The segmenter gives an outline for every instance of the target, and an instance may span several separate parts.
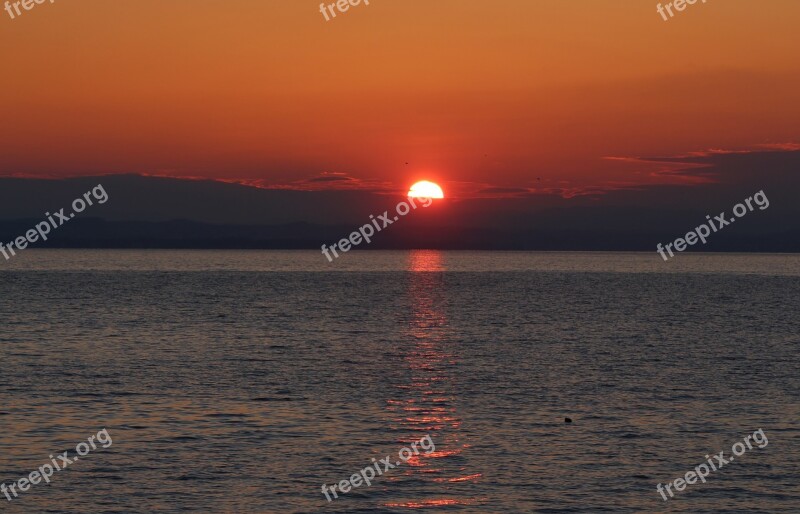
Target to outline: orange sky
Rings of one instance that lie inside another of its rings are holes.
[[[800,142],[800,63],[800,3],[796,0],[711,0],[691,6],[666,23],[657,13],[655,0],[533,0],[371,0],[326,23],[315,0],[58,0],[38,5],[14,20],[0,10],[1,63],[4,97],[0,105],[0,174],[63,176],[124,172],[257,180],[264,184],[287,184],[325,173],[340,173],[365,181],[404,187],[415,179],[430,178],[446,184],[471,183],[508,187],[580,187],[662,180],[649,174],[659,168],[613,157],[674,155],[711,148],[740,149],[759,144]]]

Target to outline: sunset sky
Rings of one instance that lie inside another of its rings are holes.
[[[666,23],[656,11],[656,2],[625,0],[506,0],[490,2],[455,0],[372,0],[326,22],[314,0],[138,0],[134,3],[103,0],[58,0],[38,5],[13,20],[0,10],[0,35],[4,97],[0,105],[0,175],[48,177],[125,173],[240,180],[268,187],[321,187],[406,188],[415,180],[430,179],[465,197],[489,188],[577,189],[684,181],[682,177],[658,172],[675,165],[645,159],[710,150],[749,150],[800,143],[800,30],[800,3],[796,0],[714,0],[693,5]]]

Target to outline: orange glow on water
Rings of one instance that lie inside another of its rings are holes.
[[[436,447],[429,453],[423,452],[410,458],[402,475],[396,477],[397,482],[410,478],[437,484],[467,484],[483,476],[464,465],[465,453],[470,446],[462,441],[461,427],[462,422],[457,412],[452,376],[459,362],[450,334],[441,285],[442,275],[436,272],[446,270],[442,251],[410,251],[408,297],[411,311],[408,326],[408,346],[405,352],[405,359],[410,375],[407,384],[397,384],[398,397],[387,400],[387,409],[392,416],[398,430],[409,430],[411,435],[400,438],[406,444],[418,440],[421,434],[429,434]],[[482,501],[467,495],[459,494],[456,489],[447,489],[452,497],[395,499],[381,505],[390,508],[427,508],[454,505],[474,505]]]

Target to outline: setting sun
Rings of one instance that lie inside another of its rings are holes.
[[[408,197],[415,198],[427,198],[440,199],[444,198],[443,189],[438,185],[429,181],[421,181],[412,185],[408,193]]]

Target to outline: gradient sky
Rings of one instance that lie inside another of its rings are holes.
[[[767,144],[800,143],[800,30],[800,2],[793,0],[711,0],[691,6],[666,23],[657,13],[655,0],[502,0],[495,2],[452,0],[372,0],[326,23],[315,0],[58,0],[37,6],[14,20],[0,10],[0,36],[4,97],[0,105],[0,175],[56,177],[113,173],[135,173],[250,181],[262,185],[376,187],[403,188],[419,178],[439,181],[446,189],[469,195],[482,188],[584,188],[681,181],[682,177],[663,173],[665,162],[638,158],[681,155],[709,149],[744,150]]]

